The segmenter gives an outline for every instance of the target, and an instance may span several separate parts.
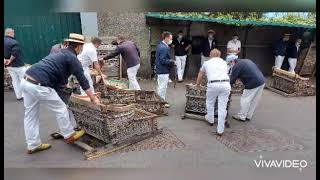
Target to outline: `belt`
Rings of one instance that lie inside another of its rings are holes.
[[[24,76],[24,79],[29,82],[36,85],[40,85],[40,86],[42,85],[38,82],[29,78],[26,76]]]
[[[216,80],[208,81],[209,83],[222,82],[229,82],[229,80],[227,79],[223,80]]]

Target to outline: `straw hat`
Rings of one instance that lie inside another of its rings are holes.
[[[65,39],[65,41],[70,42],[82,43],[83,44],[85,43],[85,39],[83,35],[74,33],[70,33],[69,36],[69,38],[67,39]]]
[[[209,29],[208,32],[209,33],[214,33],[215,35],[215,31],[213,29]]]

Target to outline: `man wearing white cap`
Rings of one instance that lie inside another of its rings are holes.
[[[76,55],[81,52],[84,41],[83,35],[72,33],[71,32],[68,41],[69,43],[68,48],[64,49],[57,53],[53,53],[45,57],[40,61],[32,66],[26,71],[25,76],[21,83],[22,95],[23,93],[25,110],[24,119],[24,127],[27,145],[28,153],[29,154],[49,149],[52,145],[41,143],[39,131],[39,121],[40,105],[44,104],[48,106],[49,109],[55,112],[58,125],[60,130],[60,134],[64,137],[66,143],[70,144],[79,139],[85,133],[83,130],[75,132],[73,127],[70,121],[69,112],[66,104],[57,93],[61,89],[65,88],[68,82],[68,77],[72,74],[76,77],[79,82],[81,87],[85,90],[91,101],[95,103],[99,103],[99,101],[94,95],[84,74],[81,64]]]
[[[213,125],[214,121],[214,111],[215,113],[214,106],[217,98],[218,100],[218,123],[217,128],[216,135],[220,136],[223,134],[225,126],[225,121],[227,113],[227,105],[231,88],[229,81],[228,69],[227,64],[224,60],[220,58],[221,52],[217,49],[213,49],[210,53],[211,59],[205,62],[202,66],[198,75],[197,81],[197,85],[200,86],[204,74],[206,74],[207,78],[206,104],[207,114],[205,117],[209,124]]]
[[[226,62],[231,65],[232,69],[230,80],[230,84],[233,85],[237,79],[241,80],[245,87],[240,101],[240,106],[241,106],[239,114],[233,116],[233,120],[234,119],[244,122],[245,121],[249,121],[252,119],[254,111],[261,97],[265,84],[265,77],[256,65],[255,63],[248,59],[240,59],[235,55],[231,55],[227,57]]]

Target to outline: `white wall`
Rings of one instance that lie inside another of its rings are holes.
[[[98,30],[97,17],[97,13],[95,12],[80,12],[81,23],[82,27],[82,31],[83,35],[87,37],[98,36]]]

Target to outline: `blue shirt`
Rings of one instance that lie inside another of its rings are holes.
[[[169,74],[171,66],[175,65],[174,64],[174,62],[172,59],[170,55],[170,47],[163,42],[160,42],[156,49],[156,73],[159,74]]]
[[[24,60],[23,62],[22,52],[20,48],[19,44],[14,38],[9,36],[5,36],[4,39],[4,58],[9,60],[12,54],[15,58],[8,66],[15,67],[20,67],[24,66]]]
[[[50,54],[37,63],[32,65],[26,72],[26,74],[33,78],[43,86],[50,87],[54,89],[58,89],[62,86],[64,86],[68,83],[68,79],[71,74],[75,76],[79,82],[83,90],[86,90],[90,88],[88,81],[85,76],[82,66],[80,62],[77,58],[75,50],[71,48],[63,49],[62,48],[61,52]]]
[[[260,86],[264,84],[265,82],[266,81],[264,76],[260,70],[256,65],[255,63],[248,59],[238,59],[237,61],[236,59],[236,64],[232,67],[232,71],[230,81],[231,85],[233,85],[238,78],[239,78],[244,85],[245,87],[245,89],[253,89]]]

